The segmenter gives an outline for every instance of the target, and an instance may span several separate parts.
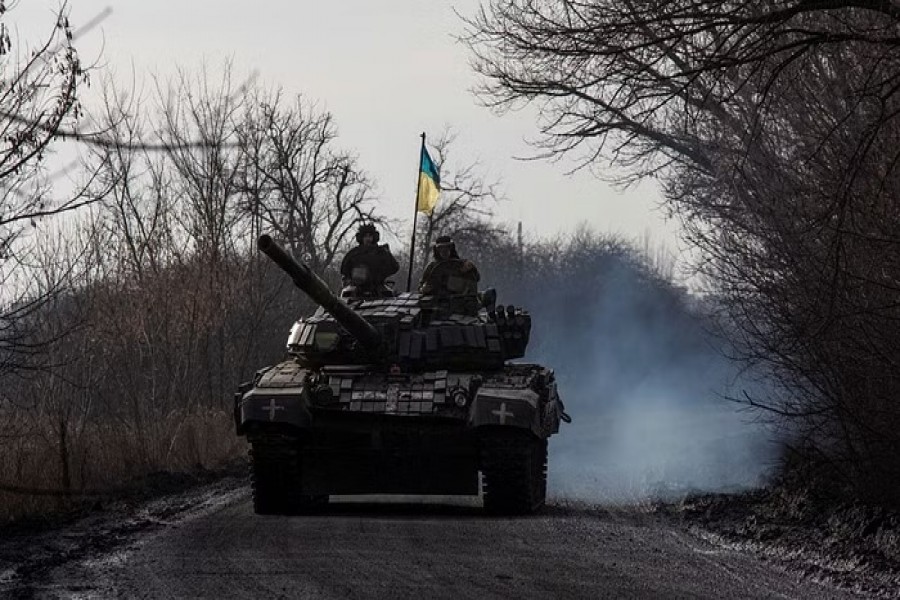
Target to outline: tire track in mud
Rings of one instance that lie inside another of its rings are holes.
[[[107,562],[113,557],[127,554],[129,546],[147,541],[156,533],[193,518],[200,518],[248,496],[244,478],[226,477],[215,483],[142,503],[135,506],[127,502],[116,502],[109,509],[98,511],[69,525],[36,534],[20,531],[5,535],[0,542],[0,597],[31,598],[40,597],[55,570],[74,562]]]

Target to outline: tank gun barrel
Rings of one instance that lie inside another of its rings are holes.
[[[295,260],[268,235],[263,234],[258,239],[258,248],[291,277],[295,285],[329,313],[357,340],[368,350],[377,350],[381,344],[381,336],[375,328],[332,293],[325,282],[319,277],[306,265]]]

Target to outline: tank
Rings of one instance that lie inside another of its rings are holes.
[[[546,499],[547,441],[568,419],[558,393],[553,370],[539,364],[513,361],[523,357],[529,340],[532,318],[523,308],[492,305],[480,296],[435,296],[410,293],[375,299],[340,299],[307,266],[294,260],[266,234],[259,238],[257,247],[279,266],[320,308],[294,323],[287,342],[288,360],[257,371],[253,381],[241,385],[235,396],[234,415],[237,434],[246,437],[250,446],[253,504],[257,514],[299,514],[324,506],[332,495],[381,494],[443,495],[482,495],[485,511],[495,514],[527,514],[542,508]]]

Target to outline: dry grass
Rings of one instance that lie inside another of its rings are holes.
[[[59,432],[48,418],[34,417],[27,430],[22,429],[16,437],[0,438],[0,450],[5,458],[0,464],[0,486],[22,488],[36,493],[25,493],[0,489],[0,523],[23,518],[56,514],[98,497],[97,492],[116,494],[140,488],[142,478],[157,472],[185,472],[204,469],[216,469],[242,455],[245,447],[243,441],[235,435],[230,411],[197,406],[187,409],[176,410],[152,420],[152,426],[138,428],[127,422],[115,421],[88,424],[80,431],[67,431],[69,485],[65,483]]]

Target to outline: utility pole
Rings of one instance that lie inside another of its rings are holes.
[[[524,259],[523,245],[522,222],[518,221],[517,232],[517,277],[521,282]]]

